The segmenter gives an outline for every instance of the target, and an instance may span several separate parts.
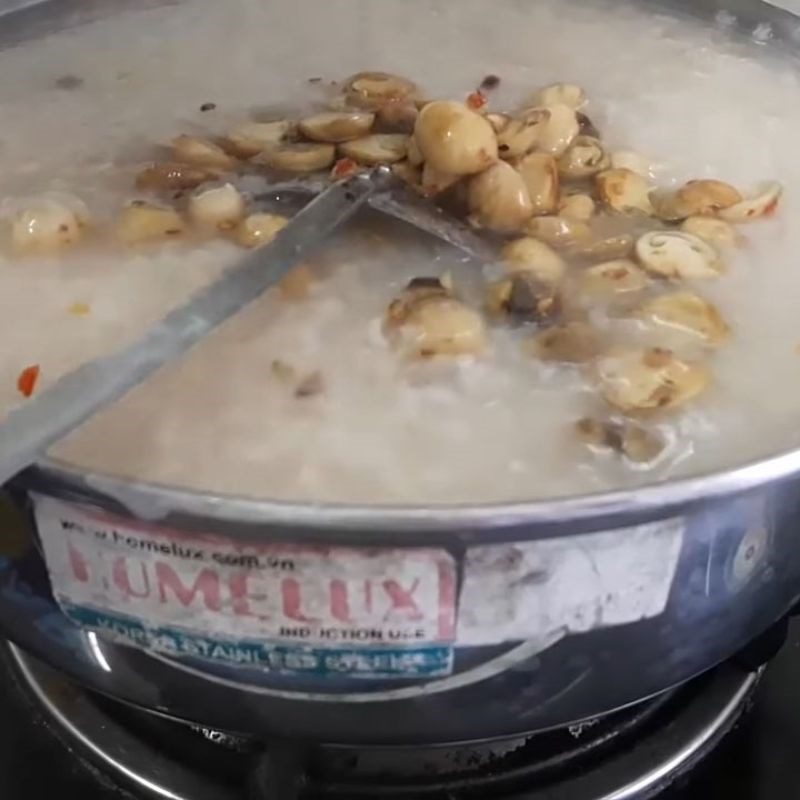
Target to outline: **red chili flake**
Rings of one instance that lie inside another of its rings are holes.
[[[341,158],[335,163],[331,173],[334,178],[345,178],[355,173],[358,168],[357,162],[350,158]]]
[[[765,209],[764,214],[766,216],[772,215],[776,210],[779,204],[780,198],[776,197],[773,201],[771,201]]]
[[[22,395],[27,398],[33,394],[40,374],[40,365],[31,365],[22,370],[17,380],[17,388]]]
[[[473,110],[477,111],[483,108],[488,102],[487,98],[479,89],[469,94],[466,102],[467,106]]]

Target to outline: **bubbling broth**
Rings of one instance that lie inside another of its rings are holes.
[[[4,345],[0,367],[0,410],[7,412],[81,363],[120,347],[285,225],[286,210],[257,201],[276,169],[341,176],[376,163],[391,163],[398,178],[474,225],[497,245],[497,263],[481,264],[419,231],[369,211],[216,333],[52,449],[52,457],[100,472],[211,491],[285,500],[357,503],[465,503],[536,499],[645,484],[726,467],[798,444],[794,407],[800,396],[798,228],[789,224],[800,178],[794,131],[800,123],[798,64],[716,29],[620,2],[421,0],[412,4],[342,0],[326,3],[280,0],[195,0],[101,19],[0,53],[0,103],[6,120],[0,152],[7,233],[0,269]],[[388,71],[343,81],[364,68]]]

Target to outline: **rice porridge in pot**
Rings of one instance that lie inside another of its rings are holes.
[[[124,13],[0,52],[2,215],[7,226],[0,269],[0,304],[4,345],[0,362],[0,410],[7,412],[81,363],[126,344],[175,305],[280,228],[276,218],[242,206],[267,185],[252,163],[279,166],[276,153],[231,136],[253,121],[304,120],[282,159],[317,158],[325,173],[354,169],[372,158],[364,147],[402,148],[401,177],[430,186],[450,175],[437,160],[437,115],[497,115],[480,121],[492,144],[467,155],[488,163],[464,168],[448,199],[498,242],[498,264],[481,265],[419,232],[367,211],[309,262],[190,352],[55,447],[52,457],[104,473],[213,491],[286,500],[368,503],[463,503],[534,499],[636,485],[722,468],[799,445],[795,406],[800,399],[799,228],[791,224],[800,181],[796,131],[800,125],[800,72],[794,60],[755,43],[733,42],[724,31],[619,2],[420,0],[416,2],[247,0],[197,1]],[[342,99],[342,80],[362,70],[385,70],[417,84],[410,120],[389,120],[390,137],[364,143],[376,109]],[[553,209],[531,189],[555,163],[562,188]],[[338,135],[329,117],[307,120],[332,104],[359,133]],[[547,110],[535,144],[523,143],[530,108]],[[144,171],[171,159],[182,164],[180,175]],[[522,175],[524,187],[500,203],[501,189]],[[227,145],[213,154],[191,151],[209,140]],[[189,166],[202,174],[178,186]]]

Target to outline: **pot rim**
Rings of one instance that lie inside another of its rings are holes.
[[[461,532],[478,529],[506,529],[516,525],[543,526],[602,520],[612,517],[658,517],[696,503],[745,492],[800,473],[800,447],[792,450],[746,462],[723,471],[714,471],[662,483],[655,483],[636,488],[535,500],[491,503],[408,505],[375,505],[347,503],[280,501],[223,493],[216,493],[89,472],[76,466],[50,459],[44,460],[23,474],[22,483],[35,490],[55,489],[54,494],[86,501],[93,497],[108,498],[139,519],[155,523],[174,515],[217,521],[326,529],[401,531]]]

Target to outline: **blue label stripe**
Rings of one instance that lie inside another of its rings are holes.
[[[71,604],[62,600],[60,604],[67,616],[78,625],[125,643],[175,656],[188,656],[231,666],[259,667],[267,672],[325,677],[334,675],[369,678],[391,678],[438,677],[452,674],[453,647],[435,645],[404,648],[375,647],[369,648],[322,648],[305,645],[288,645],[264,641],[203,636],[171,627],[145,625],[137,619]]]

